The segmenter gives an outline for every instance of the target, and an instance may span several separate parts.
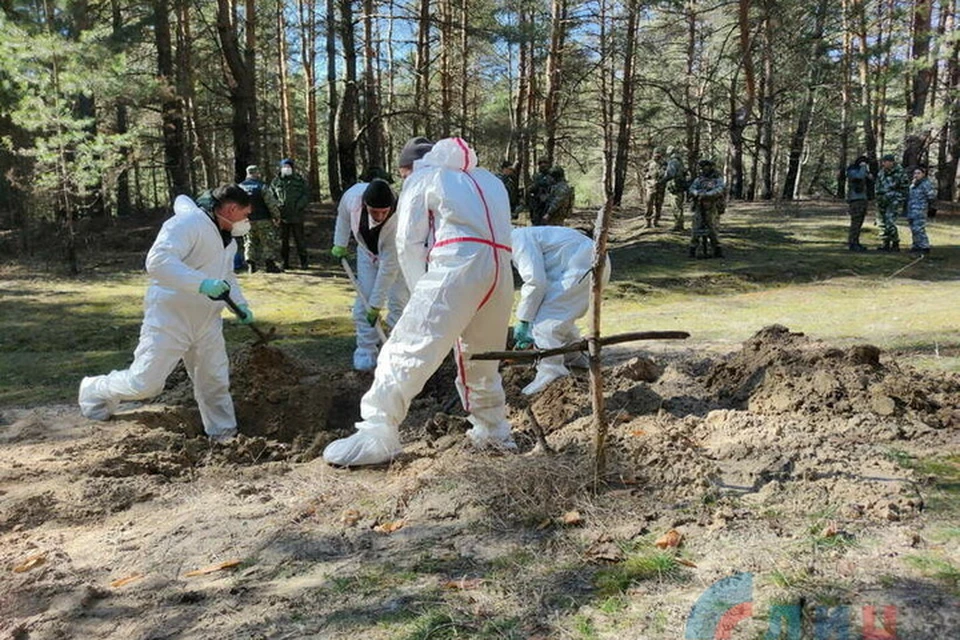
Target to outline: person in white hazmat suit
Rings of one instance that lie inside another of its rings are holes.
[[[180,194],[174,202],[174,215],[164,223],[147,256],[146,267],[150,280],[144,299],[144,318],[133,362],[128,369],[83,379],[78,390],[81,415],[94,420],[107,420],[116,410],[120,402],[150,398],[161,392],[166,379],[182,358],[191,379],[205,432],[214,440],[227,441],[236,435],[237,427],[233,403],[229,391],[228,360],[222,330],[221,314],[226,305],[223,301],[211,299],[227,293],[247,315],[241,322],[253,322],[253,316],[232,271],[238,243],[233,239],[246,233],[251,225],[247,219],[253,206],[249,195],[237,185],[224,185],[209,193],[209,212],[202,209],[189,197]]]
[[[353,435],[328,444],[323,455],[326,462],[347,467],[388,462],[401,452],[398,428],[408,411],[410,403],[453,348],[458,370],[457,387],[472,426],[466,435],[479,447],[515,448],[506,416],[505,398],[497,361],[470,361],[469,354],[505,348],[513,295],[510,261],[510,201],[503,183],[491,172],[477,167],[476,153],[460,137],[438,141],[429,153],[413,164],[398,201],[397,244],[401,267],[411,292],[408,304],[379,355],[372,386],[360,402],[362,419]],[[423,143],[412,139],[401,153],[401,167],[408,146]]]
[[[360,290],[353,308],[353,316],[356,327],[357,345],[353,355],[353,366],[355,370],[368,371],[375,368],[380,340],[374,324],[379,321],[382,309],[387,308],[386,324],[391,327],[396,324],[410,295],[401,276],[396,246],[395,196],[387,181],[376,179],[368,183],[357,183],[344,193],[339,203],[332,253],[335,258],[346,258],[351,231],[357,243],[357,283]],[[366,306],[360,294],[365,297],[370,309]]]
[[[574,322],[588,312],[591,293],[591,273],[594,257],[594,244],[591,238],[574,229],[555,226],[515,228],[512,233],[512,259],[523,281],[520,299],[516,313],[518,321],[514,328],[515,348],[523,349],[534,344],[540,349],[550,349],[565,346],[580,339],[580,334]],[[522,390],[524,394],[531,395],[542,390],[553,381],[570,373],[564,362],[564,354],[543,358],[538,362],[536,378]],[[610,264],[608,256],[603,273],[603,285],[609,281]],[[567,360],[584,360],[583,353],[577,353]]]

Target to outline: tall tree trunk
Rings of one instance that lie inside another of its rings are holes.
[[[419,0],[418,29],[417,40],[415,88],[415,108],[419,113],[413,120],[413,136],[423,135],[429,137],[433,137],[430,114],[430,75],[431,71],[430,48],[431,0]]]
[[[169,5],[167,0],[154,0],[155,34],[155,42],[157,53],[159,83],[161,87],[161,123],[164,148],[166,186],[171,196],[188,193],[191,188],[185,150],[186,146],[184,121],[182,105],[175,89],[175,73],[171,31],[169,20]]]
[[[234,153],[234,180],[242,180],[245,175],[245,168],[254,162],[255,135],[258,125],[256,118],[255,71],[251,52],[242,52],[237,31],[238,24],[236,0],[218,0],[217,29],[226,69],[226,79],[233,111],[231,123]],[[248,11],[246,29],[254,33],[247,33],[246,38],[248,48],[252,38],[255,43],[255,17],[252,11]],[[251,6],[254,0],[246,0]]]
[[[772,0],[767,0],[765,7],[763,31],[763,42],[764,60],[762,108],[760,134],[758,138],[758,161],[762,167],[761,174],[762,185],[759,196],[764,200],[771,200],[774,196],[773,173],[774,162],[773,157],[775,102],[774,69],[774,38],[771,14],[774,4]]]
[[[815,24],[814,31],[811,35],[812,47],[807,80],[803,101],[800,107],[796,128],[791,138],[787,173],[785,177],[782,195],[784,199],[792,199],[795,193],[799,193],[799,176],[801,160],[806,143],[806,138],[811,122],[816,89],[819,85],[822,72],[823,33],[828,4],[827,0],[819,0],[815,17]]]
[[[946,61],[944,82],[945,88],[945,96],[943,109],[946,116],[946,121],[941,130],[938,169],[938,200],[953,201],[956,194],[958,163],[960,159],[960,39],[953,38]],[[943,0],[940,9],[948,14],[945,21],[945,32],[956,34],[957,22],[957,0]]]
[[[216,163],[206,143],[205,137],[197,125],[195,98],[195,82],[193,72],[193,41],[191,27],[190,8],[193,4],[188,0],[175,0],[177,21],[177,91],[182,100],[185,131],[185,144],[186,160],[188,164],[192,191],[196,192],[200,190],[194,159],[199,154],[203,181],[206,186],[211,188],[217,185],[216,174]]]
[[[461,73],[460,80],[460,105],[458,129],[461,135],[468,135],[469,116],[468,112],[469,100],[469,46],[468,30],[469,20],[469,5],[468,0],[461,0],[460,7],[460,52],[461,62],[460,69]]]
[[[335,201],[339,201],[344,189],[340,176],[337,139],[337,115],[339,108],[339,100],[337,82],[337,70],[336,35],[338,31],[335,0],[326,0],[326,20],[325,41],[327,92],[327,111],[326,152],[328,181],[331,197]],[[313,49],[312,43],[315,33],[315,16],[312,2],[299,0],[301,20],[301,44],[303,49]],[[306,28],[307,23],[313,25],[311,29]],[[307,93],[311,93],[309,81]],[[304,5],[309,5],[311,9],[306,9]],[[309,12],[309,19],[304,13]],[[316,128],[313,135],[316,136]]]
[[[364,82],[365,104],[365,134],[367,143],[365,152],[367,166],[385,166],[383,132],[378,95],[378,80],[375,67],[376,54],[374,44],[374,5],[373,0],[364,0],[364,57],[365,67]]]
[[[609,6],[607,0],[601,0],[599,20],[600,25],[599,42],[599,58],[600,94],[599,98],[601,115],[601,124],[603,144],[603,188],[605,199],[609,199],[614,192],[614,180],[615,166],[614,112],[615,92],[614,87],[615,65],[610,47],[612,40],[609,36]]]
[[[861,102],[861,111],[863,120],[864,142],[867,156],[876,161],[878,154],[878,140],[873,115],[873,95],[871,81],[869,38],[866,19],[866,0],[851,0],[856,13],[858,46],[859,50],[858,62]]]
[[[126,216],[132,214],[132,205],[131,201],[129,167],[125,164],[121,169],[117,178],[116,199],[117,204],[116,211],[117,216]],[[111,6],[113,37],[119,40],[124,24],[119,0],[111,0]],[[117,104],[115,112],[116,130],[118,134],[124,134],[128,132],[128,120],[126,104],[121,99]],[[131,149],[126,146],[119,151],[125,159],[131,158]]]
[[[518,87],[514,111],[515,127],[513,133],[515,148],[515,161],[519,163],[518,171],[520,176],[519,181],[526,186],[529,177],[527,157],[529,148],[529,136],[527,130],[529,126],[526,110],[527,95],[530,89],[528,68],[532,63],[530,52],[529,27],[526,11],[521,7],[518,11],[518,18],[520,37],[518,45],[518,72],[517,77]]]
[[[551,33],[550,47],[547,60],[547,86],[544,101],[543,115],[545,131],[545,157],[552,165],[555,161],[555,156],[560,117],[559,110],[559,99],[562,86],[562,57],[566,36],[568,7],[567,0],[552,0]]]
[[[451,57],[454,50],[454,43],[452,23],[452,0],[439,0],[440,14],[440,91],[441,97],[440,114],[441,120],[439,137],[444,138],[451,136],[453,101],[453,78]]]
[[[750,34],[749,13],[750,0],[738,0],[738,19],[741,63],[744,79],[744,95],[742,104],[738,105],[738,97],[736,77],[731,80],[731,105],[729,131],[731,140],[732,154],[731,168],[732,174],[730,194],[735,199],[743,199],[743,134],[751,115],[756,95],[756,90]]]
[[[691,168],[699,155],[699,130],[694,105],[698,105],[699,101],[695,93],[694,83],[697,52],[697,17],[695,0],[688,0],[686,7],[686,25],[687,29],[686,54],[686,75],[684,79],[685,121],[684,129],[687,166]]]
[[[915,70],[912,80],[911,103],[907,111],[906,133],[903,160],[904,167],[916,167],[924,160],[931,130],[922,121],[932,85],[933,69],[929,59],[931,35],[931,8],[932,0],[914,0],[912,27],[912,65]]]
[[[842,0],[842,19],[843,41],[840,64],[841,72],[841,116],[839,142],[840,146],[836,178],[837,184],[837,197],[841,199],[845,198],[846,182],[846,170],[849,160],[850,133],[851,83],[852,37],[849,17],[850,5],[850,0]]]
[[[277,0],[276,24],[277,32],[277,69],[279,85],[278,87],[280,103],[281,135],[281,156],[286,157],[293,157],[295,148],[289,90],[287,59],[287,25],[285,13],[286,6],[284,0]]]
[[[634,90],[635,82],[633,70],[639,19],[639,6],[637,0],[629,0],[626,5],[627,17],[624,58],[623,77],[621,96],[622,102],[616,148],[616,155],[613,191],[613,205],[620,206],[625,188],[626,177],[632,134],[632,124],[634,112]],[[608,191],[604,194],[609,198],[611,193]]]
[[[358,111],[358,98],[357,63],[352,0],[340,0],[340,32],[344,61],[344,92],[337,114],[337,149],[341,187],[345,189],[354,184],[357,179],[356,152],[356,115]]]

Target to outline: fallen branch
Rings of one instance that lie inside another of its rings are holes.
[[[585,338],[581,340],[562,347],[541,350],[499,351],[485,352],[471,355],[470,360],[500,360],[504,359],[521,360],[536,360],[546,357],[578,351],[587,351],[592,338]],[[686,339],[691,335],[684,331],[647,331],[645,332],[634,332],[601,337],[598,341],[601,346],[639,340],[661,340]]]

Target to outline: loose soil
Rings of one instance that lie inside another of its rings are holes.
[[[679,638],[692,603],[713,582],[738,570],[753,573],[755,602],[800,601],[809,617],[817,604],[897,606],[899,638],[960,637],[957,585],[908,567],[903,558],[926,550],[956,565],[957,544],[938,538],[955,515],[930,511],[938,490],[924,467],[906,462],[932,459],[955,465],[960,431],[960,376],[902,368],[871,344],[841,349],[773,325],[724,355],[676,344],[655,351],[611,351],[603,372],[610,429],[607,474],[595,492],[591,450],[595,439],[588,374],[578,369],[529,400],[519,392],[535,375],[531,366],[505,366],[504,384],[520,453],[506,456],[472,451],[462,435],[469,426],[458,402],[452,362],[445,363],[414,402],[402,429],[406,452],[389,467],[354,470],[330,469],[318,457],[329,440],[351,433],[370,374],[329,373],[271,347],[244,348],[231,356],[232,388],[242,435],[230,446],[213,445],[203,436],[189,381],[181,370],[155,404],[128,406],[108,423],[87,422],[72,406],[3,411],[0,427],[0,637],[216,638],[572,637],[588,621],[597,638]],[[615,595],[603,590],[603,576],[670,528],[682,532],[681,564],[651,580],[625,583]],[[767,625],[758,605],[754,619],[738,625],[734,638],[760,637]],[[434,620],[448,635],[416,635]],[[530,412],[555,454],[540,447]]]

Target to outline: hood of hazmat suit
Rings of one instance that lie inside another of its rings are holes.
[[[406,416],[411,401],[453,348],[458,372],[456,386],[473,427],[467,435],[477,446],[514,447],[505,410],[505,401],[497,361],[471,361],[470,353],[504,349],[512,302],[512,276],[510,268],[510,201],[503,183],[492,173],[477,166],[476,154],[460,137],[438,141],[431,151],[413,165],[413,173],[406,179],[398,203],[397,247],[402,270],[410,291],[410,300],[378,357],[373,385],[361,402],[362,421],[353,436],[329,444],[323,456],[331,464],[350,466],[387,462],[400,452],[398,426]]]

